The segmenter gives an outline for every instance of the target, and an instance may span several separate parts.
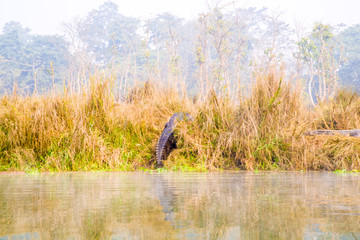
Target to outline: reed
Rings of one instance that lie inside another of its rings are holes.
[[[172,155],[166,166],[171,168],[179,164],[199,169],[242,169],[253,170],[257,169],[268,170],[317,170],[356,169],[360,168],[359,155],[360,140],[356,138],[333,136],[320,136],[308,137],[303,135],[304,131],[312,129],[338,129],[359,128],[360,103],[359,98],[356,94],[344,91],[340,91],[334,99],[319,104],[316,109],[311,109],[305,104],[302,94],[301,85],[292,81],[286,81],[284,75],[280,72],[273,70],[268,72],[256,74],[253,90],[250,96],[243,97],[238,104],[230,101],[226,98],[219,98],[214,92],[210,93],[205,104],[196,107],[195,120],[190,126],[186,124],[180,125],[181,146]],[[174,169],[178,169],[182,166],[178,166]]]
[[[271,70],[255,74],[251,95],[238,97],[238,103],[225,95],[219,95],[213,90],[209,91],[204,101],[196,102],[173,90],[164,89],[150,82],[140,84],[130,91],[125,101],[116,102],[112,90],[112,80],[100,77],[91,77],[87,86],[81,94],[73,94],[66,92],[60,94],[23,96],[14,94],[2,97],[0,101],[0,171],[57,171],[124,170],[128,171],[146,168],[155,169],[155,146],[165,123],[172,114],[179,111],[189,112],[195,119],[191,123],[181,122],[176,132],[178,136],[178,148],[171,153],[164,167],[169,170],[202,171],[224,169],[271,170],[275,169],[292,170],[328,170],[343,169],[352,170],[360,168],[360,139],[336,136],[318,137],[303,136],[304,131],[312,129],[331,129],[360,128],[360,99],[358,95],[343,90],[333,99],[319,104],[314,110],[304,104],[301,85],[287,79],[281,71]]]

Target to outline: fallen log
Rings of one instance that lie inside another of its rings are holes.
[[[325,135],[339,135],[355,137],[360,138],[360,129],[354,129],[350,130],[313,130],[305,132],[304,133],[305,136]]]

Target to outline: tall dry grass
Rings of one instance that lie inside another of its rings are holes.
[[[172,152],[168,160],[164,162],[165,168],[173,170],[258,169],[316,170],[359,169],[360,140],[355,138],[334,136],[320,137],[306,137],[301,134],[305,131],[312,129],[333,129],[360,128],[360,99],[358,95],[343,91],[330,101],[319,104],[317,108],[311,109],[304,104],[301,86],[285,78],[281,71],[271,70],[256,75],[250,96],[239,96],[239,102],[233,102],[229,97],[217,95],[215,91],[209,91],[205,102],[197,102],[185,97],[175,91],[165,90],[152,83],[143,83],[131,90],[125,102],[116,102],[111,90],[112,80],[99,77],[91,78],[88,87],[80,94],[71,94],[67,92],[45,96],[24,96],[14,95],[2,97],[0,101],[0,156],[1,170],[17,170],[28,171],[34,169],[45,171],[108,170],[134,170],[144,168],[156,168],[154,158],[156,142],[166,122],[173,113],[180,111],[188,112],[195,118],[191,123],[181,122],[176,132],[178,136],[178,149]]]
[[[2,97],[0,101],[0,156],[1,170],[15,170],[30,171],[36,169],[43,171],[110,170],[132,170],[151,166],[154,153],[154,148],[158,137],[168,116],[175,111],[186,111],[186,100],[180,99],[177,95],[166,92],[162,92],[150,83],[140,86],[130,93],[127,102],[116,103],[111,89],[111,80],[95,77],[90,80],[89,86],[80,94],[54,94],[47,96],[23,96],[15,95]]]
[[[359,169],[360,165],[359,151],[360,139],[350,137],[326,136],[304,137],[303,132],[312,129],[340,129],[359,128],[360,103],[358,95],[344,91],[340,91],[334,100],[320,103],[316,109],[311,109],[304,102],[301,85],[285,79],[284,74],[280,71],[270,70],[269,72],[256,74],[252,92],[250,96],[241,98],[239,104],[230,101],[226,98],[219,98],[214,92],[210,92],[206,102],[195,107],[195,121],[189,126],[183,124],[179,131],[182,139],[181,145],[167,164],[171,168],[180,164],[187,166],[200,166],[206,169],[257,169],[312,170]]]

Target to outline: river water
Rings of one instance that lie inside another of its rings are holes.
[[[115,172],[113,173],[67,173],[28,175],[0,175],[0,239],[185,239],[360,239],[360,175],[352,174],[339,175],[330,172],[258,172],[184,173]]]

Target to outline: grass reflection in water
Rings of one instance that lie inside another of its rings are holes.
[[[0,240],[23,235],[27,239],[312,239],[316,238],[347,239],[360,238],[360,179],[358,175],[337,175],[333,173],[299,173],[295,172],[279,173],[270,172],[264,173],[243,172],[231,173],[169,173],[155,174],[136,172],[134,173],[79,173],[0,176]]]

